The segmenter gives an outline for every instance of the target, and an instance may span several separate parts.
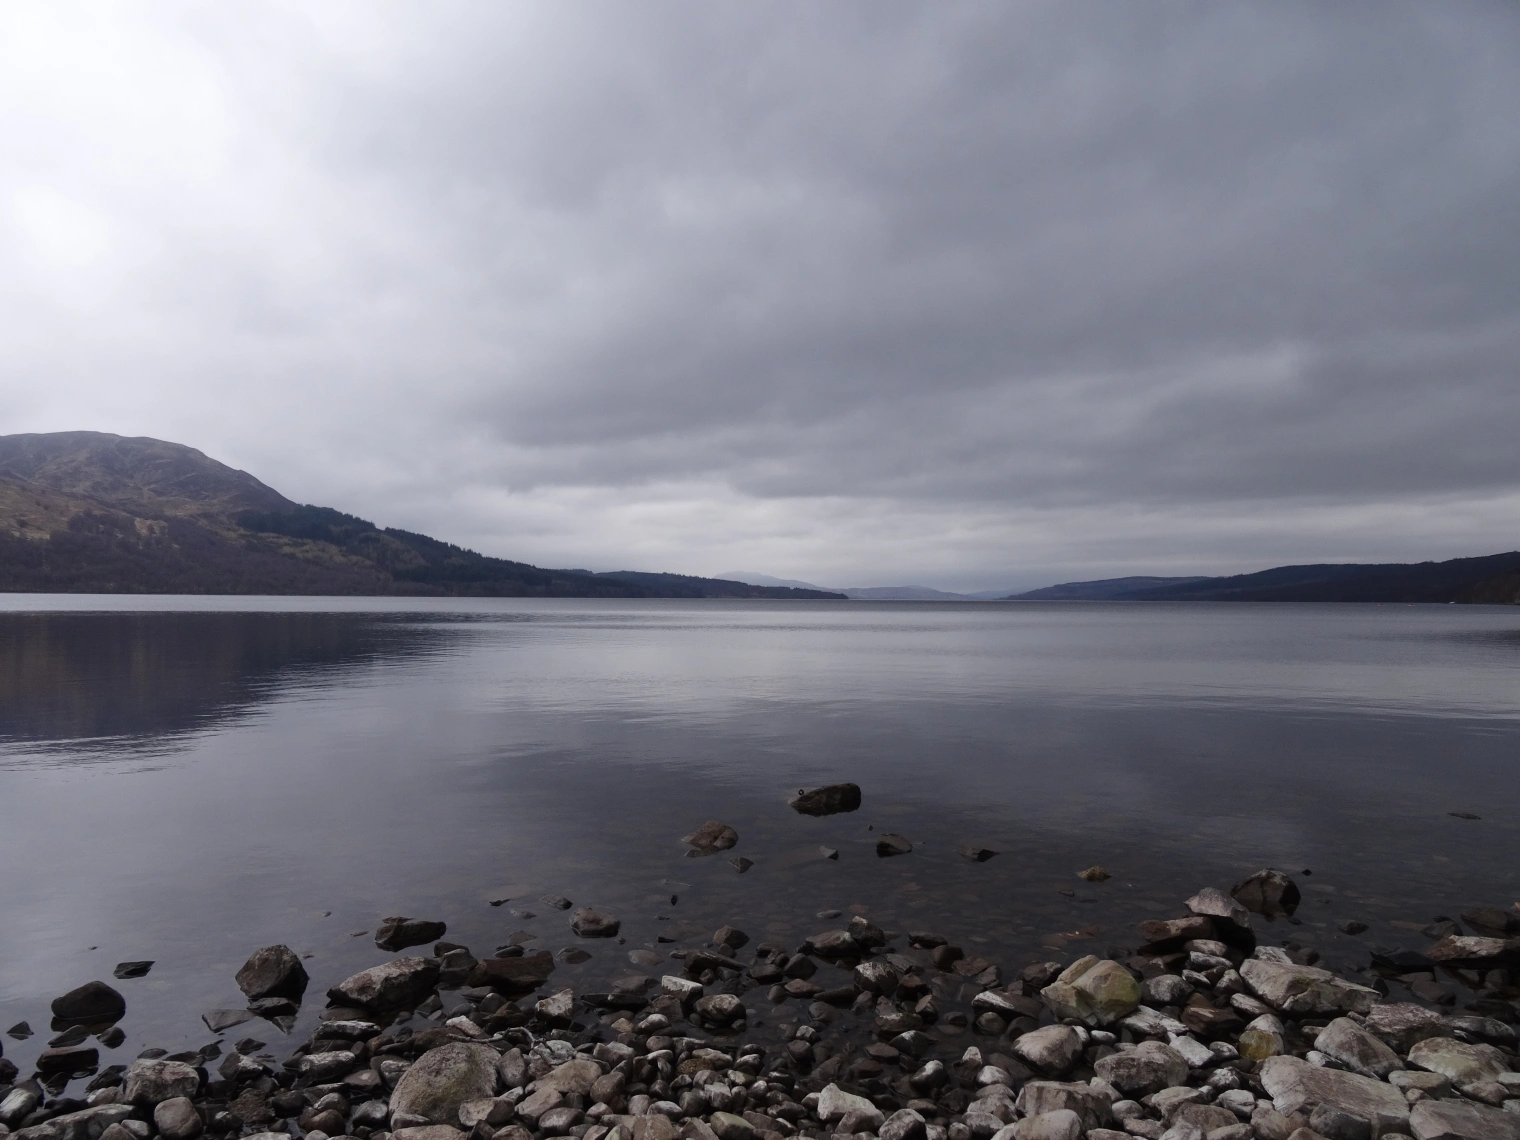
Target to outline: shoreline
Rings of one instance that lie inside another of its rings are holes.
[[[203,1015],[219,1042],[192,1054],[145,1049],[137,1060],[99,1070],[99,1045],[119,1044],[125,1001],[107,982],[90,982],[54,1001],[55,1033],[32,1074],[0,1059],[0,1126],[22,1140],[185,1140],[263,1134],[317,1140],[345,1134],[364,1140],[526,1140],[563,1135],[589,1140],[777,1140],[844,1133],[890,1140],[1098,1140],[1309,1140],[1411,1135],[1418,1139],[1520,1137],[1520,1087],[1514,1026],[1520,1021],[1520,912],[1483,906],[1425,928],[1426,951],[1379,952],[1350,979],[1324,971],[1303,927],[1271,946],[1258,927],[1297,908],[1298,885],[1282,872],[1260,871],[1232,889],[1203,888],[1170,917],[1141,922],[1130,951],[1014,963],[976,957],[929,931],[885,932],[859,914],[790,948],[757,943],[726,925],[703,948],[629,952],[630,967],[603,992],[575,992],[554,982],[555,955],[510,944],[485,957],[446,940],[443,923],[390,918],[375,941],[397,957],[347,978],[312,978],[286,946],[257,950],[236,976],[250,1006]],[[309,1039],[269,1048],[300,1007],[326,994],[327,1007]],[[583,907],[569,921],[582,938],[618,938],[618,919]]]

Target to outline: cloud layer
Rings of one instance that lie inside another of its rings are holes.
[[[286,493],[538,563],[714,572],[736,565],[812,580],[981,588],[1114,573],[1245,569],[1280,561],[1439,557],[1514,548],[1520,492],[1520,223],[1520,11],[1500,3],[892,4],[648,4],[33,5],[0,13],[0,244],[0,415],[10,430],[100,429],[179,440],[252,471]]]

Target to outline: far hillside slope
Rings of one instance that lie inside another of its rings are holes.
[[[739,583],[683,578],[679,590],[661,581],[553,570],[488,556],[417,533],[381,526],[331,508],[296,504],[254,477],[177,443],[92,432],[0,436],[0,591],[140,593],[377,594],[580,597],[758,597],[843,598],[836,594],[751,588]]]
[[[1143,585],[1144,579],[1115,579],[1084,583],[1071,583],[1012,596],[1014,600],[1226,601],[1370,602],[1391,603],[1520,603],[1520,551],[1492,555],[1413,564],[1321,564],[1284,566],[1244,575],[1163,580],[1162,584]],[[1131,589],[1119,584],[1137,582]]]

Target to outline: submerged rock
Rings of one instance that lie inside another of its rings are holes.
[[[589,907],[583,907],[576,911],[571,924],[573,932],[582,937],[612,937],[618,934],[621,925],[618,919]]]
[[[912,852],[914,846],[907,838],[899,834],[890,832],[880,835],[876,847],[876,852],[879,857],[887,857],[907,854]]]
[[[851,783],[841,783],[808,790],[801,790],[788,801],[789,806],[799,813],[811,816],[823,816],[859,810],[861,802],[861,791],[858,785]]]
[[[683,842],[692,848],[691,854],[702,855],[709,855],[733,848],[738,843],[738,833],[732,826],[716,821],[708,821],[692,833],[683,837]]]

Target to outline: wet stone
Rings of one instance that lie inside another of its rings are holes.
[[[621,922],[612,916],[588,907],[583,907],[576,911],[571,924],[573,932],[579,936],[592,938],[615,937],[619,931]]]
[[[841,783],[808,790],[801,790],[787,802],[798,813],[811,816],[823,816],[858,810],[861,803],[861,792],[858,785],[851,783]]]
[[[125,1013],[125,1001],[120,993],[102,981],[91,981],[55,999],[50,1005],[53,1016],[63,1021],[104,1022],[119,1020]]]
[[[380,949],[393,952],[413,946],[436,941],[447,932],[447,924],[442,921],[408,918],[403,916],[391,916],[384,919],[375,934],[375,944]]]
[[[237,972],[234,979],[240,990],[251,1000],[279,997],[299,999],[304,993],[309,981],[307,973],[298,957],[287,945],[273,945],[256,950]]]
[[[738,842],[738,833],[732,826],[717,821],[709,820],[690,834],[683,837],[683,842],[692,849],[688,854],[703,856],[709,855],[733,848]]]

